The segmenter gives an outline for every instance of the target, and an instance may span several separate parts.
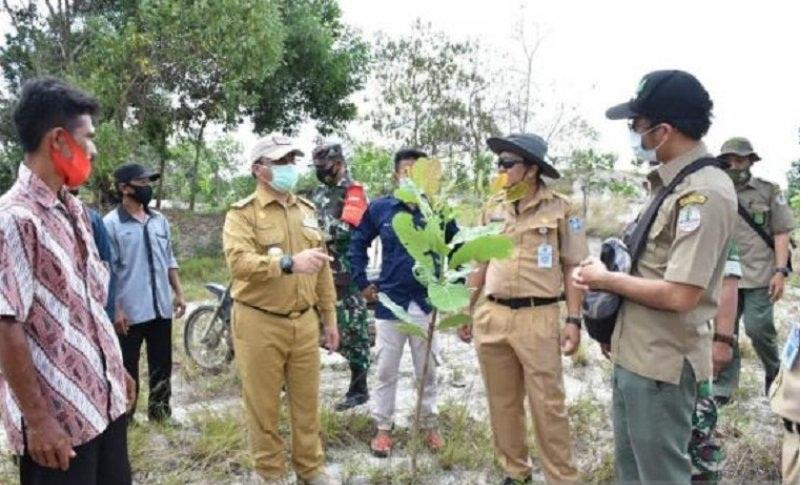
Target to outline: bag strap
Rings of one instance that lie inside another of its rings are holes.
[[[643,213],[639,217],[635,228],[625,241],[631,258],[631,266],[632,272],[636,267],[637,261],[642,253],[649,232],[659,210],[666,197],[672,193],[678,184],[679,184],[689,175],[703,168],[711,166],[719,166],[718,159],[711,157],[704,157],[694,161],[682,169],[669,184],[657,193],[652,201]]]
[[[771,250],[775,251],[775,242],[773,237],[765,231],[761,225],[757,224],[749,212],[745,208],[739,201],[738,206],[738,213],[741,217],[748,225],[752,229],[757,233],[764,242]],[[791,271],[793,270],[792,263],[792,252],[790,248],[788,248],[787,268]]]

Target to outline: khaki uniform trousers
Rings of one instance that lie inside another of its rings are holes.
[[[526,439],[526,417],[524,401],[528,398],[542,468],[548,483],[569,483],[578,481],[578,473],[572,458],[572,442],[563,385],[558,304],[513,310],[508,307],[487,301],[477,309],[474,320],[474,339],[487,394],[496,458],[509,477],[524,480],[532,471]]]
[[[236,361],[243,386],[243,396],[251,451],[257,473],[265,479],[272,480],[286,475],[284,442],[279,433],[279,416],[281,388],[285,383],[290,416],[292,435],[292,463],[297,476],[306,480],[314,477],[324,471],[324,455],[319,435],[319,389],[320,357],[318,344],[319,324],[316,312],[311,310],[296,318],[277,317],[236,302],[233,308],[232,328]]]
[[[799,460],[800,434],[794,433],[784,430],[782,453],[782,484],[800,484],[800,465]]]

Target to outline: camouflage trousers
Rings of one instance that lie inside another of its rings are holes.
[[[722,464],[724,457],[721,447],[712,437],[716,427],[718,416],[717,406],[714,400],[710,380],[705,380],[698,383],[697,398],[692,419],[692,434],[688,449],[692,465],[692,483],[718,483],[721,478]]]
[[[339,301],[336,306],[340,345],[339,352],[352,366],[365,371],[369,369],[370,359],[370,349],[367,307],[359,295],[351,295]]]

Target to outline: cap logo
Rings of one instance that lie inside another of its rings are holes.
[[[640,94],[643,90],[647,82],[647,78],[643,78],[640,82],[637,88],[637,90],[635,94],[637,96],[641,95]]]

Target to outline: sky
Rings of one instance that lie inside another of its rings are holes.
[[[625,123],[606,120],[603,114],[608,107],[631,98],[643,74],[658,69],[681,69],[692,73],[704,84],[714,102],[714,121],[706,140],[710,152],[717,152],[727,137],[748,136],[762,159],[754,168],[755,174],[786,186],[785,174],[792,160],[800,157],[801,78],[800,59],[800,2],[721,2],[684,0],[679,2],[546,0],[532,2],[516,0],[483,1],[433,0],[386,1],[376,0],[341,0],[344,21],[370,36],[379,30],[392,35],[407,34],[412,21],[419,17],[453,38],[477,40],[494,52],[518,53],[514,33],[518,20],[523,19],[526,26],[537,29],[543,37],[535,82],[540,86],[552,86],[555,96],[575,107],[600,135],[599,148],[617,153],[622,161],[632,159]]]
[[[554,102],[562,101],[575,108],[599,132],[599,149],[616,153],[622,162],[632,158],[625,122],[606,121],[603,113],[610,106],[630,99],[643,74],[658,69],[683,69],[696,75],[710,93],[714,103],[714,121],[706,140],[710,152],[717,152],[724,140],[733,136],[748,136],[763,160],[754,165],[755,174],[786,186],[785,174],[792,160],[800,157],[802,34],[800,2],[739,2],[683,0],[671,3],[633,0],[599,1],[569,0],[509,0],[487,1],[436,0],[339,0],[345,23],[359,30],[369,40],[378,31],[395,36],[408,33],[412,22],[419,17],[456,40],[477,40],[502,66],[519,47],[514,35],[517,23],[522,20],[529,30],[537,30],[544,37],[537,60],[535,85],[554,93]],[[313,124],[303,126],[294,140],[309,154],[316,134]],[[256,138],[247,122],[232,133],[244,146],[246,155]],[[359,125],[349,126],[350,135],[361,134]],[[8,31],[7,19],[1,18],[0,31]],[[219,130],[211,130],[210,137],[223,133]],[[302,160],[301,170],[310,160]]]

